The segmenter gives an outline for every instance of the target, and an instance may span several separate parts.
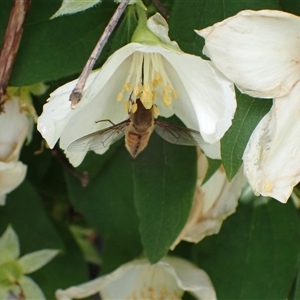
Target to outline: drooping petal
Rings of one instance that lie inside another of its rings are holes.
[[[259,11],[253,11],[248,10],[238,13],[238,14],[212,26],[195,32],[205,38],[205,47],[203,52],[208,56],[219,70],[228,78],[235,83],[241,91],[255,97],[267,98],[280,97],[286,95],[300,78],[299,66],[300,60],[300,17],[280,11],[265,10]]]
[[[28,132],[29,124],[28,120],[25,114],[20,113],[20,108],[18,99],[14,98],[12,100],[8,100],[5,104],[4,109],[4,113],[1,113],[0,118],[0,160],[5,161],[15,160],[18,159],[20,151]]]
[[[238,200],[241,194],[243,188],[246,182],[241,168],[234,178],[229,182],[222,167],[200,188],[201,195],[200,199],[196,197],[195,201],[201,201],[202,203],[211,202],[207,199],[214,199],[212,206],[207,205],[207,207],[203,206],[202,216],[198,216],[198,219],[186,234],[183,239],[192,242],[196,243],[200,241],[205,237],[219,232],[223,222],[227,217],[234,213],[238,204]]]
[[[1,252],[0,259],[0,264],[4,263],[3,262],[15,260],[18,257],[20,253],[19,242],[18,237],[15,232],[11,226],[9,226],[0,238],[0,254]]]
[[[181,240],[197,243],[207,236],[218,233],[224,220],[230,215],[235,212],[241,192],[246,182],[241,168],[234,178],[229,182],[222,166],[215,172],[207,182],[202,185],[202,182],[206,174],[208,167],[208,161],[204,154],[198,151],[198,174],[197,187],[195,192],[193,204],[189,218],[185,226],[171,247],[172,251]]]
[[[167,262],[174,270],[176,274],[178,284],[182,290],[190,292],[196,299],[207,300],[215,300],[217,299],[215,291],[210,279],[208,275],[202,270],[197,267],[191,263],[183,259],[174,257],[165,257],[162,262]]]
[[[300,147],[299,136],[300,124],[299,120],[300,102],[300,81],[287,96],[280,98],[274,99],[274,104],[270,111],[260,122],[252,134],[244,153],[243,157],[245,169],[245,174],[253,190],[256,195],[270,196],[284,203],[287,201],[291,194],[294,186],[300,181]]]
[[[0,195],[4,195],[9,193],[20,185],[23,181],[26,175],[27,170],[27,166],[22,163],[23,162],[17,161],[15,162],[13,161],[6,163],[0,161]]]
[[[22,268],[25,274],[28,274],[33,272],[39,269],[49,262],[51,260],[57,255],[59,251],[57,250],[48,250],[44,249],[39,251],[33,252],[25,255],[21,257],[18,261]]]

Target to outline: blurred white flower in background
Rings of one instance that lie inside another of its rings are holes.
[[[40,287],[29,277],[25,275],[34,272],[42,267],[57,255],[58,250],[52,250],[46,249],[26,254],[19,258],[20,254],[20,247],[18,237],[12,227],[10,225],[0,238],[0,299],[14,299],[15,296],[18,299],[37,299],[39,300],[46,299]]]
[[[255,97],[266,98],[274,98],[271,110],[260,122],[252,134],[244,153],[243,158],[246,176],[255,194],[272,197],[284,203],[288,200],[294,187],[300,180],[300,141],[299,137],[300,125],[299,111],[300,107],[300,17],[285,12],[269,10],[255,11],[245,10],[238,14],[212,26],[195,32],[205,38],[205,46],[203,52],[211,59],[215,66],[243,92]]]
[[[33,105],[32,106],[31,94],[39,95],[44,93],[47,87],[42,84],[35,84],[35,85],[23,87],[8,87],[5,102],[3,106],[3,111],[0,115],[0,206],[5,204],[6,195],[19,186],[26,176],[27,166],[20,162],[19,158],[22,147],[26,138],[30,141],[32,133],[33,125],[37,118]]]
[[[185,226],[171,248],[172,250],[182,240],[189,242],[198,243],[206,236],[218,233],[221,227],[223,222],[227,217],[235,212],[242,190],[246,183],[246,181],[241,168],[234,178],[229,183],[222,165],[218,169],[202,186],[202,184],[208,169],[208,161],[205,155],[198,149],[198,176],[196,189],[193,204],[189,218]]]
[[[62,300],[78,299],[87,297],[94,294],[99,293],[102,299],[177,299],[181,299],[185,291],[188,292],[197,299],[206,300],[212,300],[216,299],[215,291],[211,282],[208,276],[205,272],[186,260],[174,257],[165,257],[157,263],[151,265],[147,259],[139,259],[125,264],[121,266],[113,272],[83,284],[71,287],[65,290],[57,290],[56,295],[57,299]]]

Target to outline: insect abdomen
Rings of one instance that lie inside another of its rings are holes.
[[[125,139],[125,144],[127,149],[130,153],[133,158],[135,158],[140,152],[144,150],[148,143],[150,136],[150,132],[146,132],[141,134],[135,132],[129,131],[126,136]]]

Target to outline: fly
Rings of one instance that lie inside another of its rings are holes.
[[[138,154],[146,148],[151,135],[154,130],[165,140],[171,143],[179,145],[190,145],[194,146],[204,144],[205,142],[198,131],[175,125],[159,120],[154,117],[153,109],[146,109],[143,105],[140,99],[136,99],[137,109],[134,113],[131,111],[129,118],[119,123],[84,136],[76,140],[70,144],[67,150],[71,152],[79,152],[92,150],[95,151],[109,146],[125,135],[125,146],[133,158],[137,157]]]

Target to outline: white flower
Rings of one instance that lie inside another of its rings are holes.
[[[241,194],[246,181],[242,172],[241,173],[242,167],[233,179],[229,183],[222,165],[209,179],[209,180],[202,185],[204,179],[208,168],[208,161],[206,157],[202,152],[198,150],[198,179],[193,204],[189,218],[185,226],[171,248],[172,250],[182,240],[195,243],[199,242],[206,236],[218,233],[224,220],[235,211],[238,204],[238,200]]]
[[[213,26],[196,32],[205,38],[205,52],[220,71],[237,85],[240,90],[253,96],[265,98],[274,98],[272,109],[260,122],[252,134],[244,153],[243,157],[246,175],[253,190],[256,195],[270,196],[285,204],[292,192],[293,188],[300,180],[300,147],[299,132],[300,126],[299,111],[300,73],[299,69],[300,57],[300,17],[280,11],[262,10],[264,11],[244,11]]]
[[[110,126],[110,124],[104,122],[94,123],[100,120],[108,119],[116,124],[128,118],[128,110],[124,109],[122,105],[128,106],[130,97],[134,103],[136,98],[140,98],[146,108],[150,108],[156,104],[161,116],[169,117],[175,113],[188,127],[200,131],[205,141],[212,144],[218,142],[229,127],[235,111],[236,103],[233,85],[208,62],[196,56],[183,53],[175,42],[171,42],[167,34],[168,30],[166,21],[158,14],[147,21],[148,31],[144,42],[143,36],[136,34],[136,39],[142,40],[142,43],[133,42],[116,51],[106,62],[101,69],[90,75],[82,98],[74,111],[70,107],[69,96],[76,83],[76,80],[61,87],[51,94],[38,121],[38,129],[46,140],[51,149],[60,137],[60,147],[64,149],[71,163],[75,166],[80,164],[86,153],[67,152],[67,148],[75,140],[85,135]],[[97,153],[102,154],[107,149],[100,149]],[[210,156],[218,157],[217,153],[210,153]],[[147,40],[151,33],[151,41]]]
[[[5,204],[6,195],[19,186],[26,176],[27,166],[19,161],[20,152],[26,138],[27,138],[27,142],[30,142],[32,133],[33,125],[37,118],[35,110],[32,104],[31,94],[40,95],[46,91],[47,87],[42,83],[38,83],[33,85],[21,87],[8,87],[6,91],[5,100],[3,107],[4,111],[0,113],[0,206]]]
[[[24,180],[27,169],[26,165],[18,161],[21,149],[28,132],[29,124],[27,116],[20,112],[19,100],[17,98],[13,98],[5,102],[4,108],[4,112],[0,114],[0,205],[4,205],[5,203],[6,194],[13,190]]]
[[[299,118],[300,104],[300,82],[298,82],[289,94],[285,97],[274,99],[274,103],[269,113],[264,116],[252,134],[243,155],[245,169],[245,173],[253,190],[256,195],[270,196],[284,203],[288,200],[293,190],[293,188],[300,180],[300,169],[299,165],[300,159],[300,143],[299,138],[300,122]]]
[[[13,295],[18,297],[21,293],[27,299],[37,299],[41,300],[46,298],[37,284],[29,277],[25,275],[36,271],[49,262],[59,252],[56,250],[41,250],[27,254],[19,258],[20,252],[20,248],[18,238],[14,230],[9,226],[0,239],[0,299],[11,299]]]
[[[81,285],[71,287],[65,290],[56,290],[56,298],[60,300],[78,299],[87,297],[96,293],[100,293],[101,299],[180,299],[185,291],[189,292],[197,299],[208,300],[212,300],[216,299],[216,295],[210,279],[205,272],[189,262],[180,258],[170,257],[166,257],[157,263],[152,265],[145,259],[135,260],[123,265],[110,274],[101,277]]]
[[[12,191],[16,188],[22,183],[25,178],[27,169],[27,166],[22,163],[23,162],[18,161],[2,162],[0,160],[0,205],[5,205],[6,194],[10,193]]]
[[[255,11],[246,10],[241,12],[236,15],[214,25],[196,32],[205,38],[205,46],[203,51],[212,61],[217,68],[228,78],[236,84],[241,91],[255,97],[266,98],[280,97],[286,95],[300,79],[299,65],[300,59],[300,17],[285,12],[269,10]]]

